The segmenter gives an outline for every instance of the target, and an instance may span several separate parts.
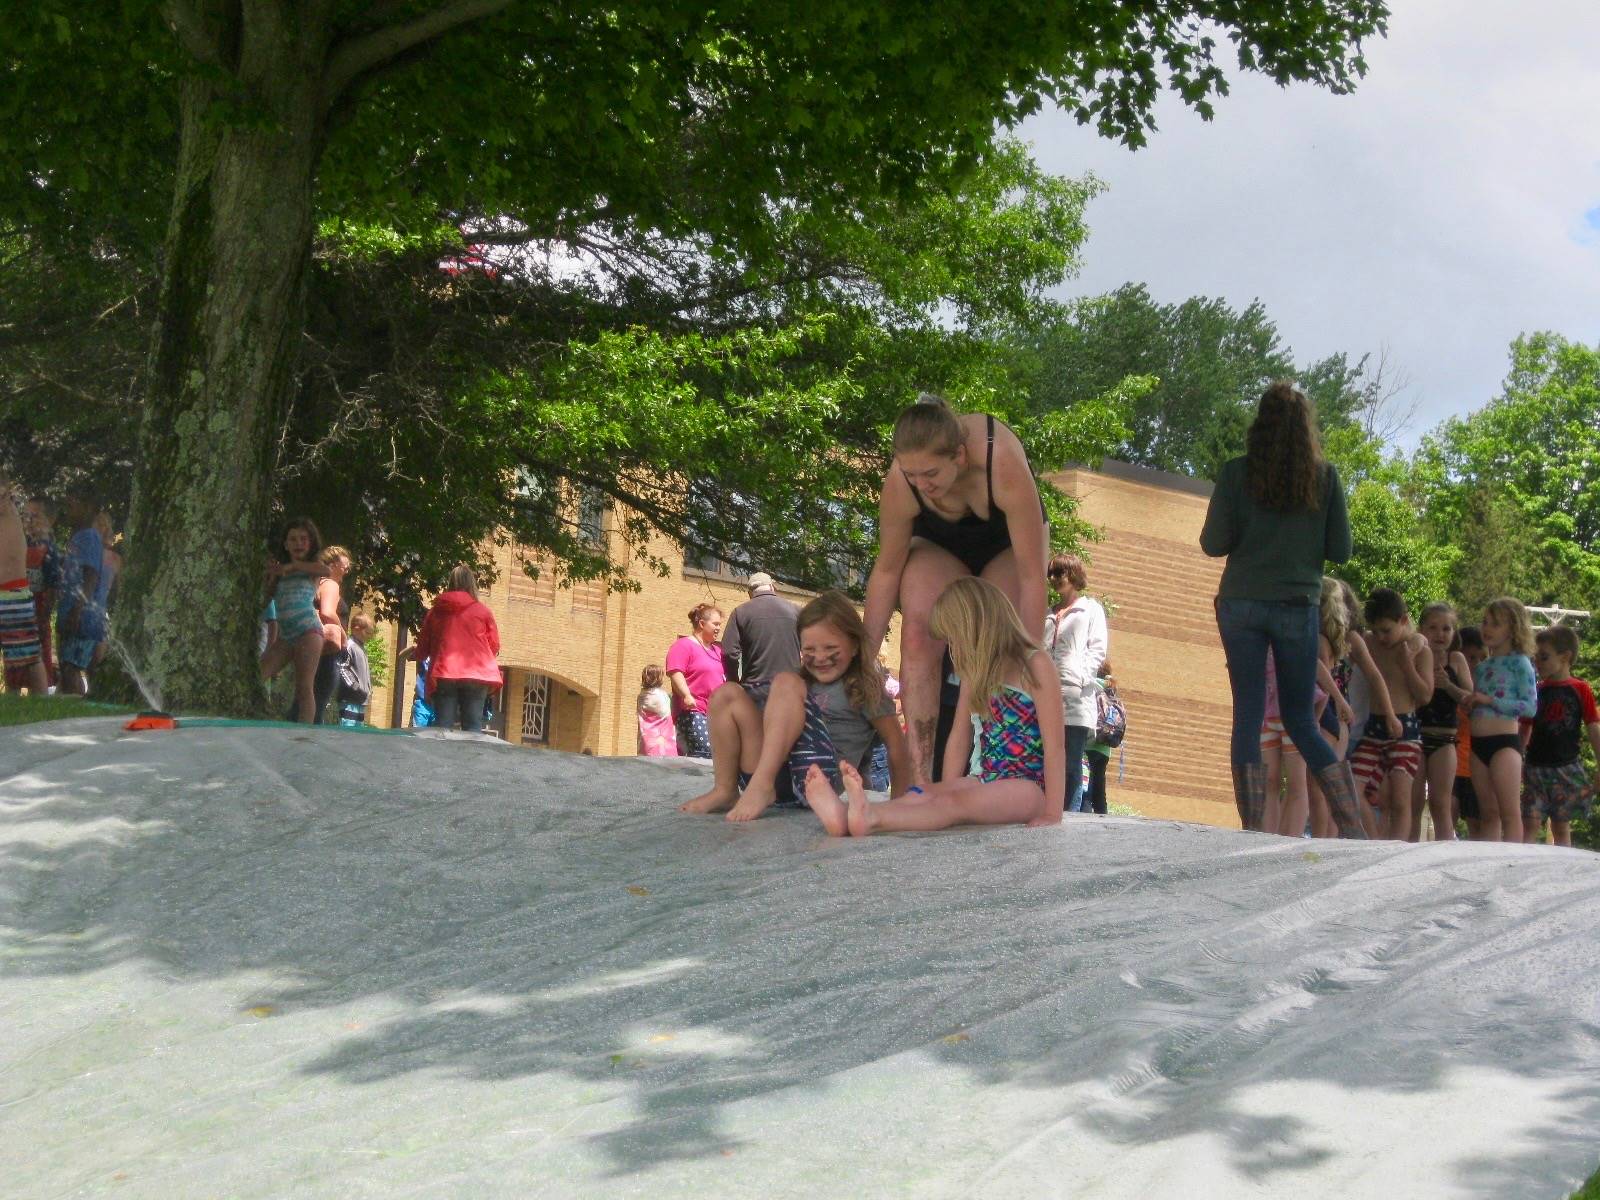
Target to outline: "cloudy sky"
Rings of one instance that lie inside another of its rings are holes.
[[[1161,302],[1197,295],[1222,296],[1239,309],[1258,296],[1301,363],[1341,349],[1354,355],[1384,347],[1409,377],[1418,412],[1408,443],[1445,417],[1479,407],[1499,392],[1510,342],[1519,332],[1546,329],[1592,344],[1600,343],[1600,4],[1595,0],[1532,0],[1516,5],[1485,0],[1393,0],[1389,36],[1366,46],[1369,74],[1355,93],[1341,98],[1310,87],[1280,89],[1256,76],[1239,76],[1209,124],[1174,102],[1162,104],[1149,145],[1135,153],[1098,138],[1058,112],[1036,118],[1021,129],[1043,166],[1063,174],[1095,173],[1110,189],[1090,206],[1084,269],[1065,294],[1097,294],[1137,279]]]

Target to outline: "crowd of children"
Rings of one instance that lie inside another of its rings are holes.
[[[1571,820],[1586,816],[1600,787],[1600,771],[1591,772],[1581,758],[1585,737],[1600,758],[1600,721],[1589,685],[1571,675],[1581,645],[1573,628],[1560,625],[1534,632],[1526,607],[1508,596],[1487,604],[1480,626],[1461,628],[1453,606],[1439,601],[1424,605],[1414,626],[1406,599],[1390,588],[1375,589],[1362,605],[1346,583],[1325,578],[1321,606],[1321,656],[1316,711],[1328,745],[1350,761],[1364,800],[1362,815],[1369,837],[1418,842],[1427,815],[1434,840],[1453,840],[1460,822],[1473,841],[1535,841],[1547,821],[1552,843],[1571,845]],[[1263,757],[1272,769],[1269,797],[1277,820],[1266,827],[1287,835],[1332,836],[1332,822],[1314,783],[1309,788],[1292,746],[1269,717],[1262,731]]]

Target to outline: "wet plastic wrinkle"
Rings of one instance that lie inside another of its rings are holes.
[[[848,842],[826,840],[806,811],[771,815],[745,828],[673,811],[706,780],[700,768],[516,750],[471,739],[353,738],[337,728],[187,719],[165,736],[126,735],[114,717],[9,730],[0,739],[0,1166],[7,1194],[165,1197],[528,1196],[968,1197],[1508,1197],[1563,1200],[1592,1169],[1599,1100],[1600,859],[1539,848],[1311,843],[1159,822],[1071,817],[1059,830],[992,829]]]

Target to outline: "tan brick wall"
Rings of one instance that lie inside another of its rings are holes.
[[[1122,754],[1112,756],[1109,794],[1146,815],[1237,826],[1227,758],[1232,705],[1211,603],[1221,574],[1221,561],[1207,558],[1197,545],[1209,498],[1172,479],[1114,463],[1101,472],[1076,469],[1050,476],[1053,483],[1079,500],[1081,517],[1100,529],[1105,539],[1087,547],[1088,592],[1107,604],[1111,637],[1110,658],[1130,718]]]

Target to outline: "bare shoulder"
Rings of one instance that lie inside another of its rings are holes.
[[[918,510],[913,490],[902,473],[897,462],[893,462],[885,478],[880,497],[880,517],[911,519]]]

